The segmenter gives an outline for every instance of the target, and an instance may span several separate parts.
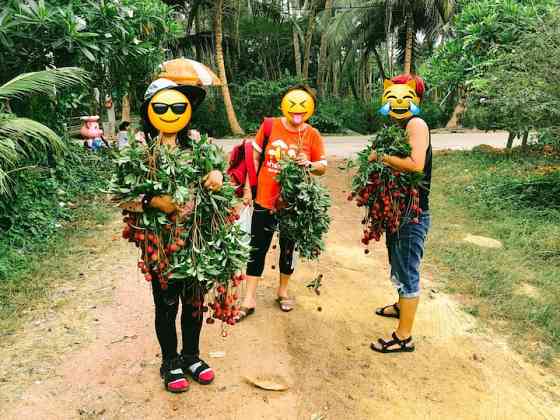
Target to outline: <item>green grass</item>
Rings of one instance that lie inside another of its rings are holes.
[[[93,198],[82,202],[74,212],[71,222],[66,223],[57,231],[49,236],[48,240],[38,241],[36,245],[28,247],[24,250],[16,248],[7,248],[6,253],[1,256],[0,263],[9,264],[11,269],[9,273],[0,283],[0,331],[7,333],[14,330],[19,324],[21,312],[47,296],[47,292],[55,281],[76,274],[77,270],[87,262],[82,259],[90,257],[87,252],[83,252],[83,240],[92,236],[105,223],[110,220],[113,213],[111,204],[99,199]],[[81,254],[81,258],[76,257]]]
[[[44,296],[53,279],[62,278],[66,275],[71,264],[78,265],[85,263],[81,258],[66,258],[78,249],[81,238],[96,231],[98,225],[103,225],[110,215],[109,206],[99,193],[106,190],[113,168],[109,155],[89,153],[79,146],[70,144],[63,159],[52,161],[45,157],[44,161],[30,163],[30,168],[13,176],[13,195],[0,195],[0,331],[14,327],[21,311],[28,307]]]
[[[433,228],[430,233],[426,262],[437,268],[449,291],[463,295],[468,301],[468,312],[490,322],[500,331],[511,335],[520,350],[524,350],[544,362],[549,362],[560,353],[560,195],[559,156],[544,156],[537,149],[527,151],[517,150],[509,154],[481,150],[470,152],[455,152],[439,154],[434,159],[434,178],[432,188]],[[502,241],[503,249],[481,248],[462,241],[467,233],[490,237]]]

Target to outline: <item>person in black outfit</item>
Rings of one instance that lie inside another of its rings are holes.
[[[151,271],[153,296],[155,307],[155,329],[162,353],[162,364],[160,370],[166,389],[171,392],[184,392],[190,387],[185,375],[185,371],[197,382],[204,385],[210,384],[214,378],[214,373],[207,363],[200,359],[199,343],[203,320],[201,309],[203,302],[203,296],[193,296],[183,282],[170,283],[164,288],[157,279],[158,274]],[[187,130],[189,119],[185,118],[185,125],[177,132],[160,132],[156,126],[158,122],[150,120],[160,118],[154,113],[163,115],[169,110],[181,117],[190,106],[194,110],[205,97],[205,90],[197,86],[178,85],[169,79],[157,79],[147,88],[141,112],[143,119],[145,137],[148,142],[160,141],[164,145],[188,148],[191,142],[200,138],[200,133]],[[144,206],[155,208],[167,214],[184,211],[173,204],[170,196],[157,196],[153,197],[144,197]],[[157,111],[163,109],[162,104],[155,101],[156,94],[168,89],[180,91],[182,99],[189,102],[180,107],[167,106],[163,113]],[[223,175],[218,169],[209,172],[205,178],[205,187],[212,190],[219,190],[223,182]],[[181,331],[183,348],[180,354],[177,353],[178,340],[175,321],[177,316],[180,300],[182,304],[181,323]],[[150,117],[149,106],[154,110]]]

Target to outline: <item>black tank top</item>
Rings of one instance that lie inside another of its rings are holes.
[[[424,213],[429,210],[429,195],[431,186],[432,170],[432,151],[431,138],[431,134],[429,131],[429,144],[426,152],[424,170],[423,169],[424,176],[421,182],[419,190],[419,201],[420,207]],[[414,118],[412,118],[407,122],[407,124]]]

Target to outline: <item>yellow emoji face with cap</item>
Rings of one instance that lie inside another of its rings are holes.
[[[416,92],[416,84],[413,79],[405,84],[398,84],[394,83],[390,80],[384,80],[384,89],[382,99],[382,106],[379,111],[383,115],[388,115],[394,119],[399,120],[407,119],[420,113],[420,99]]]
[[[309,93],[301,89],[295,89],[288,92],[283,98],[281,104],[281,109],[283,114],[293,125],[298,126],[308,120],[313,114],[315,110],[315,101]]]
[[[156,93],[151,99],[149,103],[147,112],[149,120],[153,126],[161,132],[166,134],[177,133],[187,126],[192,116],[192,110],[191,105],[187,97],[179,91],[174,89],[163,89]]]

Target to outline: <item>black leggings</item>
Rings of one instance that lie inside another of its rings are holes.
[[[251,231],[251,240],[250,244],[251,248],[250,258],[247,267],[247,275],[251,276],[260,277],[264,270],[265,259],[278,223],[276,216],[267,209],[255,204],[252,220]],[[287,275],[291,275],[294,271],[295,266],[294,243],[280,236],[280,259],[279,264],[281,273]]]
[[[177,334],[175,321],[178,312],[179,300],[182,300],[181,329],[183,347],[182,354],[189,356],[198,357],[199,353],[199,342],[203,319],[202,314],[199,307],[195,307],[192,303],[192,299],[189,295],[185,295],[182,284],[178,283],[169,285],[167,290],[162,290],[155,274],[153,274],[154,279],[152,283],[153,296],[155,305],[155,328],[157,337],[161,348],[163,361],[168,361],[177,357]],[[195,317],[192,316],[195,311],[201,312]]]

